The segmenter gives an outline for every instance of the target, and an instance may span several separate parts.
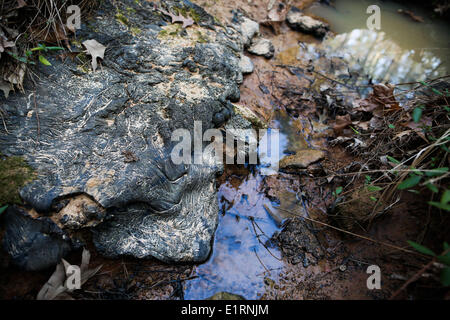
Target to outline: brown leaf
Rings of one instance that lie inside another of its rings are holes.
[[[349,114],[347,114],[343,116],[336,116],[336,119],[332,127],[336,135],[340,135],[345,128],[351,124],[352,124],[352,122]]]
[[[369,122],[371,128],[374,129],[378,129],[382,127],[383,127],[384,123],[381,117],[373,116]]]
[[[171,23],[173,24],[177,22],[181,22],[182,24],[182,28],[186,28],[189,26],[193,25],[195,22],[194,20],[189,17],[187,17],[187,18],[180,14],[179,15],[175,15],[161,8],[157,8],[157,10],[158,10],[165,15],[170,16],[171,18]]]
[[[11,41],[8,41],[7,37],[6,37],[1,29],[0,30],[0,53],[3,53],[5,48],[11,48],[15,46],[15,43]]]
[[[372,86],[374,91],[365,99],[360,102],[360,108],[357,108],[358,111],[373,112],[377,109],[378,115],[382,116],[383,111],[392,111],[400,109],[400,107],[394,96],[394,91],[395,87],[391,85],[376,84]]]
[[[400,139],[405,136],[407,136],[413,132],[412,130],[406,130],[404,131],[403,131],[395,135],[394,139]]]
[[[358,127],[366,131],[367,131],[369,127],[370,121],[364,121],[366,122],[359,121],[354,123],[357,127]]]
[[[417,123],[413,121],[411,121],[402,125],[404,126],[410,129],[411,129],[425,141],[429,144],[429,142],[426,137],[423,128],[426,127],[431,127],[432,125],[432,119],[429,117],[423,116],[425,117],[422,117],[419,123]]]
[[[17,0],[18,6],[17,5],[16,9],[21,8],[27,6],[27,3],[23,0]]]

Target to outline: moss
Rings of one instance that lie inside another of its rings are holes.
[[[209,42],[209,40],[202,32],[198,31],[197,32],[197,42],[200,43],[205,43]]]
[[[130,25],[129,24],[128,18],[124,16],[121,12],[117,12],[115,16],[118,21],[126,26]]]
[[[82,48],[82,44],[81,41],[77,40],[71,40],[71,42],[72,46],[76,46],[78,48]]]
[[[160,37],[167,37],[168,35],[168,31],[163,29],[163,30],[160,31],[158,35]]]
[[[136,13],[136,10],[134,8],[128,7],[126,8],[128,9],[126,9],[128,13],[132,14]]]
[[[21,204],[22,202],[19,193],[20,189],[35,178],[35,174],[33,170],[22,157],[7,157],[0,160],[0,206],[7,204]]]
[[[164,29],[160,31],[158,36],[161,38],[165,38],[172,37],[180,36],[180,32],[184,31],[183,30],[182,26],[179,24],[175,24],[173,25],[169,25]]]
[[[176,25],[172,25],[172,30],[170,30],[168,31],[170,36],[178,36],[181,34],[179,33],[183,31],[183,30],[182,26],[179,24],[174,24]]]
[[[194,8],[186,8],[176,7],[172,9],[174,10],[176,14],[180,15],[180,14],[185,17],[191,17],[194,22],[198,24],[201,20],[201,18]]]
[[[77,60],[78,58],[80,62],[81,60],[81,64],[77,66],[77,69],[82,72],[85,73],[89,73],[91,69],[90,70],[91,63],[91,59],[87,56],[85,52],[82,52],[77,55]]]
[[[130,29],[133,35],[138,35],[143,32],[142,31],[140,28],[136,27],[131,27]]]
[[[201,18],[200,15],[194,10],[196,9],[191,8],[189,11],[191,17],[195,22],[195,23],[199,24],[200,20],[201,22]]]
[[[97,33],[99,32],[99,29],[92,24],[88,24],[87,27],[90,31]]]

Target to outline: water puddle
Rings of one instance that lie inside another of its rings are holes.
[[[221,185],[218,192],[220,213],[219,226],[215,236],[213,252],[209,260],[196,268],[196,279],[188,282],[185,288],[185,299],[204,299],[223,291],[241,295],[248,299],[258,299],[265,291],[265,287],[269,280],[274,282],[284,267],[279,249],[271,246],[267,242],[276,231],[280,231],[280,226],[285,219],[289,217],[285,212],[293,212],[290,216],[303,214],[303,210],[301,202],[296,194],[298,190],[288,189],[281,193],[279,199],[271,201],[264,192],[264,177],[260,172],[261,168],[256,167],[254,172],[250,172],[247,176],[232,175],[225,183]],[[295,124],[301,120],[292,120],[284,111],[276,111],[270,128],[279,129],[279,153],[281,157],[288,155],[309,147],[309,143],[298,134],[298,130]]]
[[[280,259],[280,252],[275,248],[269,248],[265,244],[275,231],[279,230],[276,222],[269,214],[265,207],[272,208],[272,202],[261,193],[262,176],[250,174],[237,187],[229,180],[219,188],[219,207],[221,208],[219,226],[215,236],[215,241],[212,255],[206,263],[197,267],[196,274],[198,278],[189,282],[185,289],[185,299],[204,299],[223,291],[241,295],[248,299],[257,299],[264,291],[264,277],[270,277],[276,275],[283,265]]]
[[[315,4],[308,9],[308,13],[316,15],[325,19],[330,23],[332,31],[337,32],[337,36],[325,40],[321,46],[329,55],[343,57],[349,64],[349,68],[356,72],[369,75],[374,81],[397,83],[418,81],[445,75],[450,67],[450,46],[449,25],[446,21],[429,17],[429,13],[418,7],[408,4],[408,7],[394,2],[374,0],[336,0],[334,7],[321,4]],[[381,31],[372,31],[367,29],[366,21],[369,16],[366,12],[367,7],[371,5],[378,5],[381,10]],[[407,15],[399,13],[399,9],[405,11],[409,10],[416,16],[421,18],[424,22],[417,22]]]

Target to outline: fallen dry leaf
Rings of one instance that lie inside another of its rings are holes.
[[[432,118],[424,116],[425,117],[422,117],[419,123],[417,123],[413,121],[411,121],[402,125],[404,126],[410,129],[411,129],[418,135],[426,142],[429,143],[429,142],[426,137],[423,129],[426,127],[431,127],[432,125]]]
[[[402,137],[410,135],[413,131],[411,130],[405,130],[407,131],[403,131],[395,135],[394,139],[401,139]]]
[[[19,89],[23,89],[23,82],[26,71],[26,64],[24,63],[8,63],[10,64],[5,64],[0,67],[0,75],[2,75],[4,81],[8,82],[12,85],[16,85]]]
[[[18,6],[17,5],[16,9],[21,8],[27,6],[27,3],[23,0],[17,0]]]
[[[156,9],[165,15],[171,17],[171,23],[173,24],[177,22],[181,22],[182,24],[182,28],[186,28],[189,26],[193,25],[195,22],[194,20],[189,17],[184,17],[183,15],[179,14],[180,15],[175,15],[161,8],[158,8]]]
[[[343,130],[345,128],[351,124],[352,124],[352,122],[349,114],[347,114],[343,116],[336,116],[336,119],[332,127],[336,134],[339,135]]]
[[[103,59],[105,53],[106,47],[101,44],[92,38],[91,40],[87,40],[82,43],[86,49],[86,53],[92,56],[92,63],[93,71],[95,72],[97,68],[97,58]]]
[[[73,291],[66,286],[67,270],[70,266],[68,262],[63,259],[56,267],[55,271],[47,282],[40,290],[37,296],[37,300],[69,300],[73,298],[68,294]],[[81,286],[83,285],[101,269],[102,265],[101,265],[93,269],[88,269],[90,258],[90,253],[87,249],[83,249],[82,257],[82,261],[80,266],[81,278]]]
[[[360,108],[357,108],[358,111],[372,112],[376,110],[382,112],[386,110],[392,111],[400,109],[399,105],[395,98],[394,91],[395,87],[391,85],[376,84],[372,86],[373,88],[373,92],[369,94],[368,99],[361,100],[360,104]]]
[[[355,125],[363,130],[367,131],[369,127],[370,121],[364,121],[366,122],[360,121],[356,121],[358,122],[354,122],[354,126]]]
[[[6,98],[10,97],[9,96],[10,91],[13,91],[12,85],[10,83],[4,82],[4,81],[0,79],[0,90],[2,90]]]
[[[8,41],[7,37],[5,35],[1,29],[0,30],[0,53],[4,52],[4,49],[9,48],[11,48],[15,46],[15,43],[11,41]]]

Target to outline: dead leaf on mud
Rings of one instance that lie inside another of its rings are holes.
[[[403,125],[404,126],[410,129],[411,129],[420,137],[426,142],[429,143],[429,142],[425,135],[424,128],[433,126],[432,125],[432,118],[428,117],[422,117],[419,123],[417,123],[413,121],[411,121]]]
[[[92,56],[92,63],[93,71],[95,72],[97,68],[97,58],[103,59],[106,48],[105,46],[98,42],[94,39],[90,39],[92,40],[87,40],[82,43],[86,49],[86,53]]]
[[[407,130],[402,132],[401,132],[395,135],[394,139],[401,139],[402,137],[410,135],[413,131],[411,130]]]
[[[338,135],[342,133],[343,129],[344,129],[351,124],[352,124],[352,121],[349,114],[347,114],[343,116],[336,116],[336,119],[332,127],[336,134]]]
[[[358,122],[354,122],[353,124],[358,127],[365,131],[367,131],[369,129],[370,121],[356,121]]]
[[[379,84],[375,84],[377,85],[373,85],[373,91],[367,99],[361,100],[360,105],[359,111],[373,112],[377,109],[380,109],[380,111],[388,110],[391,111],[400,109],[399,105],[395,98],[394,93],[395,86],[389,85]]]
[[[73,291],[66,286],[67,270],[70,266],[68,262],[63,259],[56,267],[55,271],[45,285],[41,289],[38,294],[36,300],[70,300],[74,299],[68,294]],[[80,266],[81,278],[80,284],[83,285],[101,269],[102,265],[101,265],[93,269],[88,269],[90,258],[90,253],[87,249],[83,249],[82,257],[82,261]]]

